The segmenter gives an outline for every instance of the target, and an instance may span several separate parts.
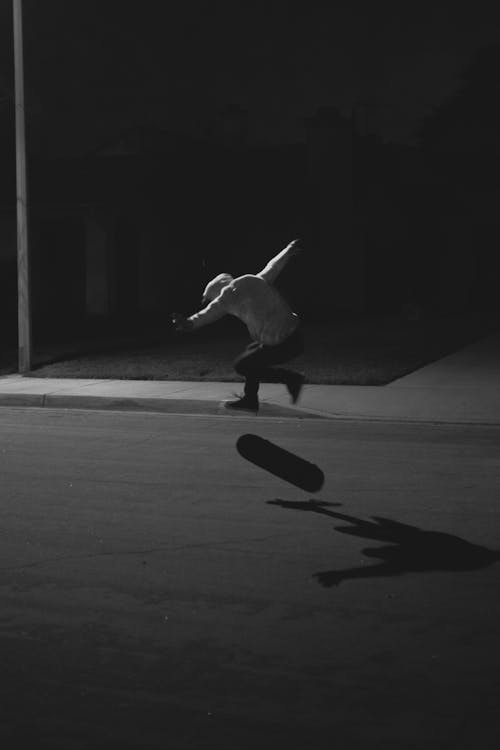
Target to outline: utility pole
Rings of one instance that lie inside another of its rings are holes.
[[[20,374],[31,371],[32,349],[30,295],[30,275],[29,254],[27,176],[24,96],[24,70],[23,49],[22,0],[13,0],[14,59],[15,81],[15,115],[16,149],[17,241],[18,290],[18,366]]]

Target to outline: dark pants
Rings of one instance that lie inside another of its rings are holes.
[[[258,389],[261,381],[273,383],[288,383],[291,378],[297,375],[294,371],[279,367],[274,367],[274,365],[283,363],[301,354],[304,348],[303,336],[299,326],[284,342],[273,346],[270,346],[254,342],[249,345],[240,357],[235,361],[234,366],[236,372],[245,378],[244,395],[252,399],[257,398]]]

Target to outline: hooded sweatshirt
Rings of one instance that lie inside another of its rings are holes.
[[[215,278],[205,289],[204,298],[213,298],[208,305],[188,319],[193,323],[195,329],[215,321],[228,313],[245,322],[253,341],[270,346],[277,345],[290,336],[299,324],[299,318],[291,309],[288,304],[272,284],[291,256],[292,248],[288,246],[270,261],[261,272],[255,275],[247,274],[234,279],[227,274],[222,274]]]

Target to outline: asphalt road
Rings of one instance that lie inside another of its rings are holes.
[[[339,421],[190,416],[4,408],[0,410],[1,531],[0,560],[0,736],[3,748],[108,749],[302,748],[497,749],[499,733],[500,527],[500,430]],[[251,434],[268,440],[270,469],[294,473],[300,460],[311,462],[324,477],[322,489],[298,487],[242,456],[240,437]],[[279,466],[276,447],[288,452]]]

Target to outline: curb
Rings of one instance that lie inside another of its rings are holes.
[[[225,409],[221,402],[215,400],[156,398],[111,397],[107,396],[87,396],[51,394],[36,394],[2,393],[0,397],[0,406],[15,407],[28,407],[62,409],[70,409],[148,412],[199,415],[248,417],[254,415],[246,414],[234,414]],[[327,415],[293,409],[278,405],[262,402],[260,408],[258,417],[302,419],[328,419]]]
[[[5,393],[0,395],[0,406],[43,407],[46,397],[44,394],[27,394]]]
[[[56,393],[4,392],[0,392],[0,407],[13,407],[67,409],[143,412],[178,415],[255,418],[255,415],[247,413],[239,414],[225,409],[221,399],[156,397],[140,396],[86,395]],[[432,410],[423,410],[422,416],[418,414],[418,409],[412,408],[401,414],[397,410],[361,412],[339,409],[334,411],[277,404],[262,400],[258,418],[306,420],[320,420],[403,424],[458,427],[500,427],[500,417],[496,415],[494,409],[489,416],[483,408],[468,416],[456,414],[449,410],[432,414]]]

